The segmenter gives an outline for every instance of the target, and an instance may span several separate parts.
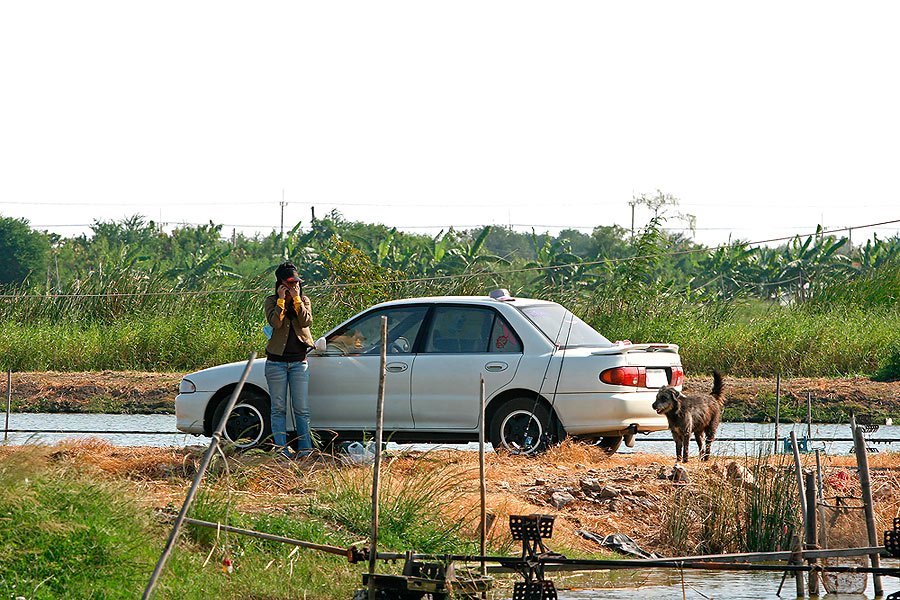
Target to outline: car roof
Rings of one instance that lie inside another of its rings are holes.
[[[423,303],[457,303],[491,305],[506,304],[511,304],[517,306],[524,306],[540,304],[555,304],[552,302],[544,300],[517,297],[511,300],[499,300],[486,296],[431,296],[429,297],[420,297],[403,299],[384,302],[376,305],[378,307],[395,306],[399,305]]]

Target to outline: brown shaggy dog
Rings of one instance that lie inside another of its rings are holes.
[[[676,446],[676,461],[688,462],[690,437],[693,432],[699,448],[700,460],[709,460],[711,444],[715,437],[718,426],[721,420],[721,410],[724,400],[722,395],[723,379],[719,371],[714,371],[714,381],[711,395],[703,394],[687,396],[670,386],[666,386],[660,389],[652,406],[657,413],[666,415]]]

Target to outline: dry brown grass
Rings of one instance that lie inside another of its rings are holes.
[[[487,510],[497,517],[490,537],[499,545],[509,542],[507,522],[510,514],[555,514],[557,518],[550,547],[570,548],[589,553],[599,549],[573,532],[584,528],[602,535],[618,532],[629,534],[645,549],[665,551],[658,536],[664,515],[675,490],[700,484],[677,484],[655,477],[659,469],[673,466],[671,455],[619,454],[610,457],[588,444],[568,441],[536,458],[489,452],[486,458]],[[181,504],[205,449],[116,447],[98,440],[67,441],[51,446],[0,446],[0,460],[15,453],[27,461],[85,470],[98,476],[128,482],[141,501],[157,507]],[[230,457],[227,475],[218,457],[212,464],[206,485],[221,491],[231,490],[234,509],[247,512],[284,510],[315,495],[326,479],[337,471],[367,486],[371,476],[371,466],[348,465],[326,455],[295,463],[277,462],[263,454],[247,454]],[[397,483],[423,469],[440,469],[459,474],[457,491],[445,508],[450,518],[466,517],[466,530],[475,538],[479,513],[478,454],[447,449],[385,456],[385,465]],[[880,531],[900,515],[900,456],[886,453],[869,456]],[[646,491],[654,504],[649,508],[623,501],[614,512],[579,493],[581,479],[599,479],[603,485]],[[826,476],[842,470],[850,471],[850,489],[844,492],[826,485],[825,496],[860,494],[853,456],[822,456]],[[692,462],[686,466],[695,483],[715,465],[734,460],[749,466],[758,459],[716,457],[708,463]],[[577,500],[559,511],[548,503],[551,490],[569,490]],[[801,457],[806,468],[816,468],[813,454]],[[773,466],[784,458],[772,457],[767,460]]]

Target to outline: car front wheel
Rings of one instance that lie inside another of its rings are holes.
[[[496,451],[503,449],[515,454],[531,455],[545,450],[553,440],[550,431],[550,413],[543,404],[532,399],[522,398],[517,398],[508,401],[503,404],[492,418],[490,430],[490,439]]]
[[[270,414],[270,407],[268,399],[255,395],[242,393],[230,414],[226,423],[223,435],[226,440],[238,449],[247,449],[260,447],[271,437]],[[229,397],[225,397],[215,411],[213,418],[213,430],[220,422]]]

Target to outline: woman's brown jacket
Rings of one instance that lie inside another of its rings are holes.
[[[309,348],[314,348],[314,343],[309,328],[312,323],[312,316],[310,300],[307,296],[293,297],[294,315],[289,317],[284,304],[292,299],[281,299],[275,294],[266,297],[264,305],[266,320],[273,329],[273,333],[266,346],[266,354],[282,355],[291,331],[290,324],[292,324],[299,340]]]

